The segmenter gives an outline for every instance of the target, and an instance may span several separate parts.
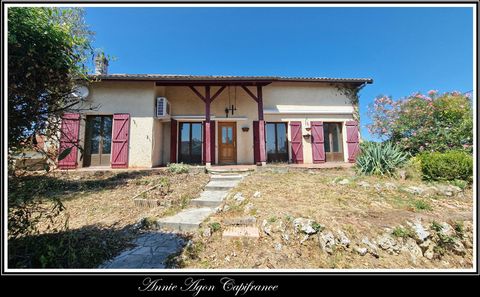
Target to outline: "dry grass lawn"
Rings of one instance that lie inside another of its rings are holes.
[[[296,171],[285,173],[257,172],[247,177],[231,194],[241,192],[247,199],[238,206],[231,198],[227,201],[230,209],[211,218],[203,225],[206,227],[213,222],[222,223],[225,218],[237,217],[251,215],[255,217],[257,226],[261,229],[262,221],[266,220],[273,225],[282,223],[290,229],[294,218],[301,217],[313,219],[330,230],[343,230],[352,241],[359,242],[366,236],[374,238],[389,228],[393,229],[409,220],[420,219],[427,225],[433,221],[446,222],[472,221],[473,189],[467,188],[456,197],[450,197],[435,195],[416,195],[400,190],[401,187],[425,185],[419,180],[401,180],[373,177],[356,177],[352,169],[323,169],[315,171]],[[194,238],[195,244],[183,258],[183,267],[196,268],[384,268],[472,268],[472,249],[468,250],[467,255],[461,256],[446,254],[440,259],[428,260],[422,257],[414,261],[407,254],[390,255],[383,251],[378,259],[369,255],[361,256],[350,251],[337,250],[333,255],[327,255],[320,251],[317,235],[311,236],[303,243],[291,233],[288,242],[282,239],[279,232],[269,236],[261,231],[261,237],[257,239],[248,239],[244,238],[228,239],[222,238],[221,232],[214,232],[211,237],[202,237],[200,231]],[[376,191],[375,184],[383,185],[389,182],[395,183],[399,189],[393,190],[384,189]],[[337,181],[347,177],[351,181],[348,185],[332,184],[333,180]],[[371,185],[368,189],[356,184],[360,181],[366,181]],[[255,191],[261,191],[259,198],[253,198]],[[244,207],[249,204],[254,206],[249,210]]]
[[[16,197],[26,197],[44,201],[43,206],[49,208],[53,199],[59,199],[66,209],[52,222],[42,217],[38,226],[38,234],[19,238],[15,240],[9,239],[9,267],[53,267],[76,268],[93,268],[112,257],[128,246],[137,229],[131,227],[143,218],[153,217],[157,218],[174,213],[187,206],[190,200],[197,197],[210,178],[204,172],[194,172],[177,174],[164,170],[153,170],[151,171],[103,171],[91,172],[83,171],[61,172],[45,175],[29,175],[9,184],[9,199]],[[167,185],[145,193],[142,197],[149,199],[160,198],[162,204],[154,208],[136,207],[132,198],[160,182]],[[63,227],[68,220],[68,229]]]

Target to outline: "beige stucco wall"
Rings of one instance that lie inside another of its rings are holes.
[[[230,87],[230,97],[228,87],[211,103],[211,115],[212,119],[218,122],[225,121],[236,121],[237,135],[237,164],[253,164],[253,131],[252,126],[253,121],[258,119],[257,103],[238,86],[236,90],[236,105],[237,109],[233,116],[229,112],[229,118],[225,118],[225,108],[230,105],[235,104],[235,87]],[[187,87],[166,87],[165,94],[171,105],[171,114],[180,121],[200,121],[205,119],[188,119],[188,116],[205,116],[205,105],[203,101],[195,95],[191,89]],[[215,145],[216,149],[216,154],[215,159],[218,160],[218,138],[216,137]],[[213,95],[220,88],[212,87],[211,94]],[[241,127],[249,127],[249,132],[243,132]],[[205,89],[199,86],[197,89],[203,94]],[[218,136],[218,129],[214,135]],[[168,138],[168,146],[170,141]]]
[[[85,112],[82,117],[79,139],[83,146],[85,135],[85,115],[90,114],[112,115],[115,113],[130,113],[129,152],[129,167],[152,167],[154,140],[154,104],[155,93],[157,90],[153,82],[104,82],[91,83],[89,95],[85,103],[86,107],[91,107],[95,110]],[[79,158],[79,165],[82,166],[82,162]],[[155,127],[159,127],[156,123]],[[160,144],[156,143],[157,147]]]
[[[304,134],[308,132],[305,129],[305,123],[309,121],[342,122],[344,155],[347,161],[345,121],[353,119],[352,113],[353,109],[347,98],[338,92],[336,88],[326,84],[302,83],[273,83],[263,88],[263,92],[265,116],[265,121],[278,122],[301,121]],[[215,99],[211,106],[211,116],[214,121],[236,121],[237,131],[237,164],[253,164],[253,121],[258,119],[257,103],[241,88],[237,86],[235,95],[235,86],[224,90],[220,96]],[[205,106],[203,101],[196,96],[188,87],[166,87],[165,94],[171,105],[172,116],[179,121],[200,121],[204,119]],[[304,163],[312,163],[312,153],[310,140],[303,139]],[[170,127],[168,131],[164,131],[164,143],[169,145],[164,146],[164,159],[169,160]],[[235,96],[237,109],[233,117],[229,113],[229,118],[225,118],[224,108],[235,103]],[[215,158],[218,162],[218,129],[215,142],[216,150]],[[243,132],[241,127],[249,127],[249,132]],[[290,149],[290,129],[288,129],[289,151]],[[211,95],[215,94],[218,88],[212,88]],[[204,87],[197,88],[203,95]],[[251,87],[252,92],[256,95],[256,88]],[[191,118],[197,116],[202,118]]]
[[[85,126],[85,114],[103,114],[130,113],[129,167],[149,167],[167,164],[170,160],[170,122],[155,119],[155,98],[159,96],[166,96],[171,105],[171,116],[179,121],[204,121],[205,105],[188,87],[156,86],[154,82],[98,82],[91,85],[86,107],[95,107],[95,110],[86,112],[82,116],[80,131],[80,143],[84,144]],[[345,160],[347,160],[345,121],[353,119],[352,114],[353,109],[347,98],[338,92],[336,88],[326,84],[310,83],[273,83],[263,88],[265,122],[279,122],[302,121],[303,134],[307,133],[304,125],[310,121],[339,122],[343,123],[343,144]],[[226,121],[235,121],[237,129],[237,164],[253,164],[253,121],[258,120],[258,112],[257,103],[240,87],[232,87],[224,90],[214,101],[211,106],[211,119],[217,122]],[[304,163],[312,163],[311,140],[303,138]],[[224,109],[233,104],[237,104],[235,114],[226,118]],[[215,160],[218,161],[218,126],[217,126],[215,146],[216,150]],[[212,96],[217,91],[219,87],[213,87],[211,91]],[[290,151],[290,129],[288,125],[288,138]],[[249,127],[248,132],[243,132],[241,127]],[[204,92],[204,87],[197,87],[200,92]],[[251,87],[252,92],[256,94],[256,88]],[[79,160],[80,167],[83,162]]]

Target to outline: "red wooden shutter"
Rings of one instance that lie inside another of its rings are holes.
[[[113,128],[112,143],[112,147],[111,168],[128,168],[129,139],[129,114],[113,114]]]
[[[211,142],[210,146],[211,152],[211,164],[215,164],[215,130],[216,132],[215,125],[215,121],[211,121],[210,123],[210,127],[211,133],[210,131]]]
[[[321,163],[325,162],[325,156],[324,139],[323,122],[319,121],[314,121],[310,123],[312,124],[311,125],[312,147],[313,163]]]
[[[170,163],[176,163],[177,161],[177,136],[178,138],[177,131],[177,121],[173,119],[171,119],[170,148]]]
[[[210,143],[211,155],[211,164],[215,164],[215,121],[211,121],[210,124],[210,135],[211,139]],[[205,120],[202,124],[203,134],[203,140],[202,145],[203,145],[202,149],[203,153],[202,154],[202,163],[205,164],[206,154],[205,132]]]
[[[58,161],[58,167],[61,169],[72,169],[76,168],[77,164],[77,154],[78,150],[77,148],[79,131],[80,121],[80,114],[76,113],[67,113],[62,116],[61,131],[59,151],[59,154],[63,152],[65,149],[72,148],[69,154],[63,159]]]
[[[354,163],[356,161],[356,157],[359,151],[359,130],[357,121],[346,121],[347,138],[348,156],[348,160],[350,163]]]
[[[253,134],[254,140],[253,138],[254,144],[254,163],[257,164],[258,162],[262,162],[260,160],[260,154],[259,135],[259,121],[253,121]]]
[[[303,163],[303,159],[302,132],[301,122],[299,121],[292,121],[291,123],[290,121],[291,137],[291,144],[292,158],[291,158],[293,163]]]

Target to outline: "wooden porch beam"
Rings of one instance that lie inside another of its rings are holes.
[[[211,131],[210,124],[211,126],[210,111],[211,96],[210,93],[210,86],[205,86],[205,123],[204,122],[205,128],[205,133],[204,137],[205,147],[205,164],[208,168],[211,164]]]
[[[241,87],[250,95],[252,99],[254,99],[258,104],[258,100],[257,96],[254,95],[246,86],[242,85]]]
[[[227,86],[222,86],[211,98],[211,102],[213,102],[221,93],[226,87]]]
[[[206,100],[206,98],[193,86],[189,86],[189,87],[201,100],[205,102]]]

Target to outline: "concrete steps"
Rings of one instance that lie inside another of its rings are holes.
[[[217,207],[219,207],[227,196],[230,190],[233,188],[243,179],[244,175],[234,172],[227,172],[229,173],[213,174],[212,173],[210,181],[198,198],[191,200],[191,204],[192,208],[186,209],[170,217],[162,218],[157,221],[157,227],[161,229],[165,229],[180,232],[186,232],[193,231],[199,228],[200,224],[209,216],[215,212]]]
[[[205,187],[205,191],[227,191],[231,189],[236,186],[239,182],[241,180],[211,180]]]
[[[193,231],[199,228],[200,224],[210,215],[216,211],[212,208],[208,207],[201,208],[194,208],[186,209],[170,217],[162,218],[157,221],[157,227],[161,229],[165,229],[182,232],[187,231]]]
[[[220,206],[221,204],[228,194],[229,191],[224,190],[222,191],[213,191],[209,190],[201,193],[200,197],[197,198],[192,200],[191,201],[192,206],[203,207],[212,207],[214,208]]]
[[[218,168],[206,168],[207,172],[212,174],[219,175],[230,175],[247,174],[252,172],[256,170],[253,168],[228,168],[224,169]]]

